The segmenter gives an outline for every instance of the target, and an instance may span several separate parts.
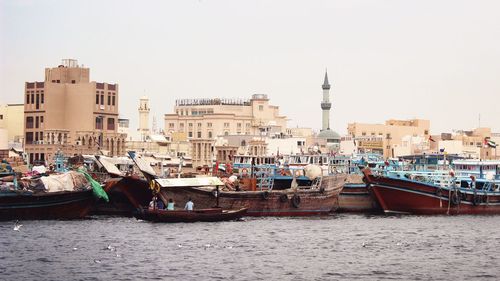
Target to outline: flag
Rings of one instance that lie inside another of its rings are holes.
[[[485,140],[486,142],[486,144],[488,147],[495,148],[497,147],[497,144],[493,141],[489,139]]]
[[[432,142],[436,142],[435,141],[432,137],[433,136],[429,136],[429,139],[428,140]]]

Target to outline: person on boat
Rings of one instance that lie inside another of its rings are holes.
[[[156,203],[156,197],[153,197],[149,204],[149,209],[155,209]]]
[[[165,205],[163,201],[164,200],[159,199],[158,201],[157,199],[157,209],[161,210],[165,209]]]
[[[168,201],[167,208],[167,210],[174,210],[174,203],[172,198],[171,197]]]
[[[194,204],[191,199],[192,198],[189,198],[187,203],[186,204],[184,209],[190,211],[192,211],[193,210]]]

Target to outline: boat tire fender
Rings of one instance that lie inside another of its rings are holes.
[[[298,208],[299,208],[301,201],[301,199],[299,195],[295,194],[295,196],[294,194],[291,200],[293,207]]]
[[[319,190],[321,194],[322,192],[322,194],[325,193],[325,189],[322,185]]]
[[[281,196],[280,194],[279,200],[280,198],[280,202],[285,203],[288,201],[288,196],[286,194],[282,194]]]
[[[451,203],[454,205],[459,205],[461,200],[460,192],[458,191],[456,191],[452,193],[451,198]]]
[[[482,200],[481,196],[475,193],[474,193],[472,202],[474,206],[480,205],[482,201]]]
[[[262,199],[267,200],[269,197],[269,192],[267,191],[265,191],[261,193]]]

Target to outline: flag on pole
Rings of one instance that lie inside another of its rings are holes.
[[[429,136],[429,139],[427,139],[431,142],[435,142],[435,140],[431,137],[433,136]]]
[[[487,147],[496,148],[497,146],[497,144],[495,142],[488,138],[485,138],[484,141],[485,147]]]

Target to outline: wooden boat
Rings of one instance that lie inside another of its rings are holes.
[[[167,183],[175,179],[163,179],[159,182],[162,187],[159,191],[162,198],[170,198],[177,202],[186,202],[190,197],[197,207],[202,208],[209,208],[218,204],[220,206],[225,209],[235,209],[248,208],[247,216],[299,216],[322,215],[328,214],[338,208],[338,197],[344,183],[345,176],[339,175],[337,176],[329,176],[323,177],[318,185],[284,189],[283,190],[227,191],[221,191],[217,192],[217,186],[223,183],[215,183],[217,185],[206,185],[194,182],[188,186],[170,185]]]
[[[434,214],[500,214],[500,191],[498,191],[498,184],[490,183],[484,184],[481,189],[471,188],[466,184],[460,184],[464,180],[452,180],[450,184],[443,185],[439,185],[435,183],[423,182],[404,177],[397,177],[378,175],[374,175],[370,169],[363,169],[364,179],[369,186],[370,190],[377,200],[382,209],[387,213],[398,213],[421,214],[433,215]]]
[[[346,183],[343,188],[339,196],[339,205],[338,212],[362,212],[373,213],[382,212],[382,210],[375,199],[374,199],[365,183]]]
[[[180,222],[212,222],[236,220],[244,216],[247,210],[246,208],[235,210],[225,210],[221,208],[197,209],[191,211],[183,210],[167,210],[151,209],[139,208],[134,215],[137,219],[145,220],[155,222],[167,222],[171,223]]]
[[[131,157],[142,172],[157,186],[160,199],[166,202],[170,199],[181,204],[191,198],[197,208],[205,209],[217,206],[227,209],[237,209],[248,208],[247,216],[303,216],[328,214],[338,208],[338,197],[346,179],[345,175],[341,174],[320,177],[314,180],[311,185],[277,190],[270,188],[259,190],[255,190],[255,181],[251,178],[241,179],[254,184],[253,188],[239,191],[227,191],[219,190],[218,187],[225,184],[219,178],[213,177],[174,179],[169,178],[159,179],[149,165],[134,153],[129,152]]]
[[[34,193],[26,191],[4,191],[0,192],[0,220],[34,220],[57,219],[77,219],[84,218],[89,212],[95,200],[92,189],[79,191],[46,192]]]

